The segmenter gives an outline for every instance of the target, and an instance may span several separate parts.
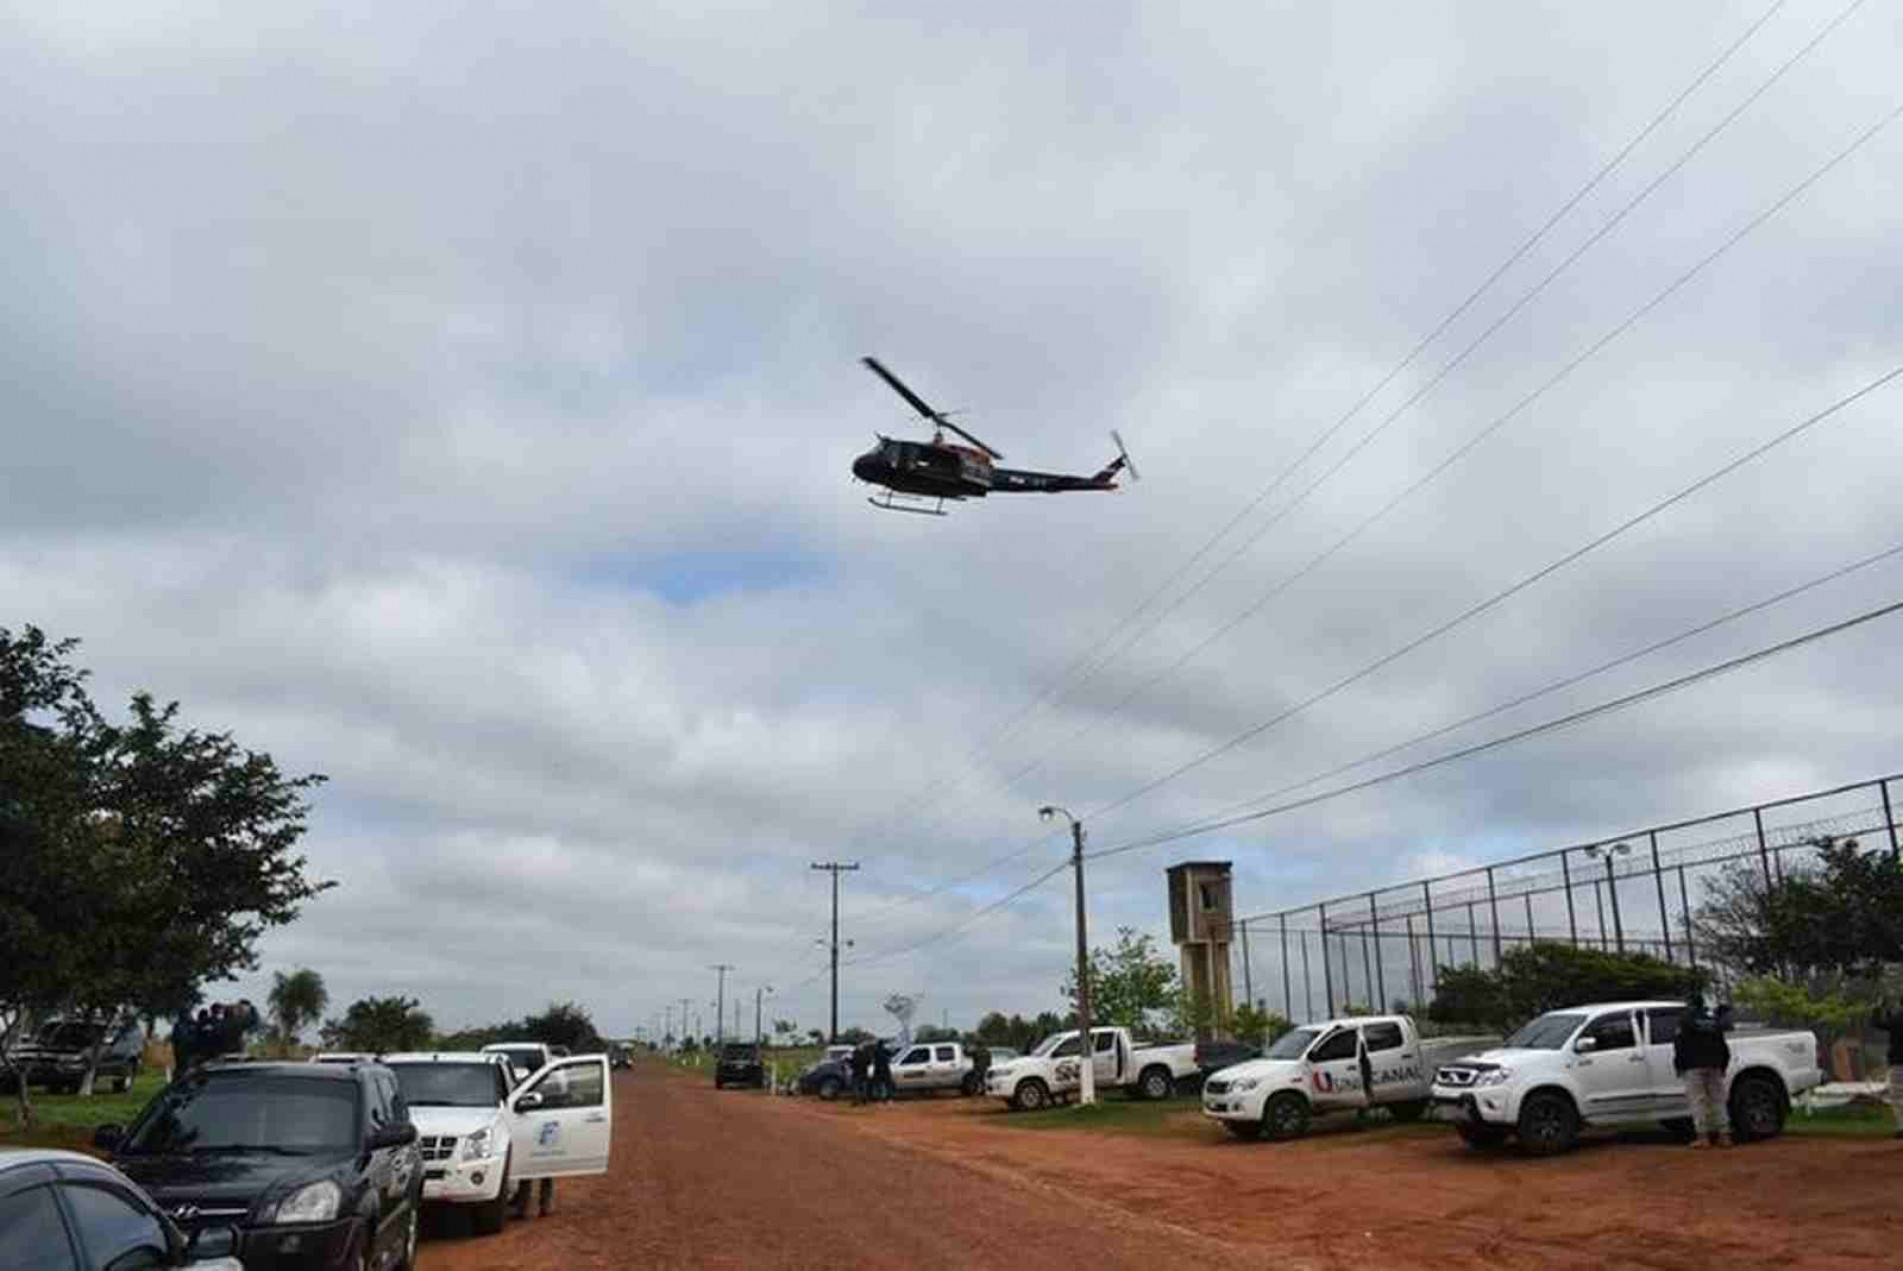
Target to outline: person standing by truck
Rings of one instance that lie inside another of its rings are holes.
[[[1683,1082],[1693,1116],[1695,1136],[1691,1146],[1697,1150],[1713,1145],[1729,1148],[1732,1143],[1726,1093],[1726,1077],[1731,1057],[1722,1026],[1702,1000],[1695,1002],[1678,1027],[1674,1041],[1674,1065]]]
[[[1903,1009],[1894,1000],[1885,998],[1878,1004],[1870,1019],[1871,1026],[1886,1031],[1888,1035],[1888,1099],[1892,1110],[1894,1137],[1903,1140]]]

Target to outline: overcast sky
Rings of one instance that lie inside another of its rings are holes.
[[[0,501],[0,623],[79,637],[104,702],[144,687],[295,770],[327,773],[305,843],[314,873],[342,884],[263,942],[261,974],[214,992],[261,996],[272,970],[318,968],[338,1008],[364,993],[413,994],[445,1025],[485,1022],[576,998],[612,1033],[647,1025],[672,1001],[772,984],[767,1014],[824,1026],[827,881],[811,861],[858,860],[844,885],[843,1022],[882,1026],[885,994],[915,992],[930,1020],[1056,1006],[1072,937],[1067,876],[936,939],[1064,857],[1035,810],[1054,801],[1087,818],[1097,847],[1197,820],[1903,542],[1898,380],[1450,634],[1100,818],[1105,807],[1363,667],[1903,363],[1903,124],[1881,128],[1769,218],[1753,223],[1899,105],[1903,20],[1890,4],[1860,6],[1768,85],[1844,8],[1842,0],[1743,3],[913,6],[804,3],[279,6],[272,3],[14,5],[0,21],[0,363],[9,402]],[[1092,868],[1092,926],[1165,932],[1163,868],[1184,857],[1234,859],[1240,907],[1253,911],[1903,768],[1903,618],[1602,721],[1232,832],[1106,859]],[[922,437],[906,406],[856,364],[871,352],[1021,466],[1092,472],[1122,432],[1145,478],[1120,495],[999,496],[938,519],[875,512],[847,469],[876,433]],[[1435,744],[1443,748],[1614,696],[1903,596],[1899,558]],[[1770,8],[1771,17],[1555,226],[1215,546],[1203,549]],[[1502,425],[1322,564],[1307,566],[1471,439]],[[1748,225],[1751,229],[1622,331],[1621,325]]]

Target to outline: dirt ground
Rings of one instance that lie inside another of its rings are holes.
[[[1094,1270],[1180,1265],[1293,1268],[1686,1268],[1893,1267],[1903,1264],[1903,1226],[1896,1199],[1903,1184],[1903,1142],[1788,1138],[1726,1151],[1693,1152],[1660,1136],[1601,1138],[1555,1160],[1471,1152],[1442,1127],[1334,1128],[1294,1144],[1239,1144],[1202,1120],[1191,1103],[1151,1122],[1147,1134],[1015,1128],[991,1101],[940,1099],[862,1109],[729,1091],[654,1066],[617,1074],[613,1171],[607,1178],[560,1183],[555,1215],[513,1223],[497,1238],[437,1234],[423,1244],[420,1271],[634,1267],[832,1268],[1040,1267],[1086,1255]]]

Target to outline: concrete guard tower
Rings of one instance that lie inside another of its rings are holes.
[[[1229,954],[1233,923],[1231,861],[1190,861],[1167,868],[1172,942],[1178,946],[1182,982],[1194,998],[1211,1002],[1217,1020],[1228,1020],[1234,1011]]]

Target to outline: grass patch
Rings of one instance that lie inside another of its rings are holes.
[[[0,1146],[16,1147],[35,1146],[81,1149],[90,1146],[94,1127],[110,1123],[129,1124],[155,1094],[166,1086],[163,1074],[143,1070],[128,1093],[113,1093],[103,1087],[88,1099],[75,1095],[55,1095],[38,1089],[32,1092],[31,1102],[38,1124],[29,1131],[19,1126],[17,1097],[11,1091],[0,1097]]]
[[[1786,1123],[1786,1132],[1793,1135],[1811,1137],[1870,1138],[1888,1138],[1895,1132],[1896,1126],[1889,1108],[1880,1105],[1850,1104],[1837,1107],[1820,1109],[1808,1115],[1794,1108]]]
[[[1208,1127],[1196,1100],[1170,1099],[1155,1102],[1131,1100],[1113,1096],[1089,1106],[1059,1106],[1034,1112],[1006,1113],[992,1118],[992,1123],[1007,1129],[1030,1130],[1085,1130],[1142,1136],[1167,1136],[1201,1132]]]

